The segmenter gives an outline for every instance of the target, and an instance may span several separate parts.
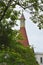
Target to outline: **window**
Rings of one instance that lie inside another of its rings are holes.
[[[40,63],[42,63],[42,57],[40,57]]]

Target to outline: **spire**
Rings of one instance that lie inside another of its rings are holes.
[[[20,43],[25,46],[25,47],[29,45],[29,44],[26,32],[25,25],[25,18],[22,10],[22,14],[20,18],[20,32],[23,38],[23,40],[19,40]]]
[[[20,27],[25,27],[25,18],[22,10],[22,14],[20,18]]]

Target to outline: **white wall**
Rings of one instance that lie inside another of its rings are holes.
[[[41,53],[36,53],[35,55],[37,62],[38,60],[39,65],[43,65],[43,54]],[[41,64],[40,59],[42,56],[42,62]]]

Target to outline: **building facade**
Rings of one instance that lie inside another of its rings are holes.
[[[35,55],[36,61],[40,64],[38,65],[43,65],[43,53],[35,53]]]

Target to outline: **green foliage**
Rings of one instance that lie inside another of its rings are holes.
[[[0,21],[2,23],[1,21],[7,20],[5,20],[10,18],[9,23],[8,23],[8,26],[10,22],[11,22],[11,27],[14,26],[15,22],[18,19],[18,15],[19,13],[13,9],[16,7],[16,5],[18,5],[24,9],[25,10],[28,8],[28,10],[30,10],[30,12],[29,13],[31,14],[31,18],[32,18],[31,20],[34,22],[38,22],[38,26],[40,28],[40,27],[43,28],[43,23],[41,22],[42,20],[40,19],[40,21],[39,21],[39,18],[41,14],[43,16],[43,14],[42,13],[43,13],[43,5],[42,4],[43,4],[43,0],[41,0],[39,1],[39,0],[0,0]],[[40,22],[40,24],[41,26],[39,26],[39,22]],[[36,20],[34,20],[34,16]],[[37,15],[35,15],[37,13]],[[42,12],[42,13],[41,12]],[[37,17],[37,18],[36,17]],[[43,17],[42,17],[43,18]],[[8,21],[7,21],[8,22]],[[12,21],[12,22],[11,21]],[[13,24],[12,24],[13,23]]]
[[[2,5],[2,7],[6,6],[4,2],[2,1],[0,1],[0,8]]]
[[[12,27],[15,21],[15,20],[19,19],[18,18],[17,14],[18,16],[18,12],[13,9],[17,6],[15,5],[17,5],[21,6],[23,9],[27,9],[27,7],[30,11],[32,17],[31,18],[33,19],[31,19],[33,22],[35,22],[33,21],[38,22],[38,27],[41,28],[39,27],[43,28],[43,24],[41,19],[39,20],[39,16],[41,18],[40,15],[41,14],[42,16],[41,11],[43,13],[43,6],[42,3],[43,5],[43,0],[40,0],[40,3],[39,0],[15,0],[17,1],[11,0],[0,0],[0,21],[3,21],[3,18],[5,20],[10,18],[10,20],[11,18],[10,23],[12,20],[13,24],[11,22],[12,26],[11,24]],[[33,17],[35,17],[35,20],[37,16],[37,21],[36,19],[35,21]],[[42,26],[39,26],[39,23],[40,21],[40,25]],[[37,15],[34,14],[38,13],[37,14]],[[12,14],[12,15],[11,16],[11,14]],[[42,17],[42,18],[43,18],[43,17]]]
[[[4,49],[0,50],[0,64],[1,64],[5,65],[3,64],[10,65],[35,65],[33,64],[38,65],[36,62],[36,60],[34,56],[34,54],[31,48],[27,47],[26,48],[19,43],[15,41],[12,41],[14,42],[10,44],[9,48],[5,49],[7,50]],[[31,61],[31,62],[30,63],[30,61]]]
[[[40,19],[40,22],[39,21],[37,21],[38,23],[41,23],[39,24],[39,27],[42,28],[43,24],[42,24],[42,21],[43,21],[42,17],[43,18],[43,15],[39,15],[39,8],[41,12],[43,9],[38,1],[38,0],[0,0],[0,65],[39,65],[36,63],[36,60],[34,56],[34,54],[32,50],[30,47],[27,47],[26,48],[20,44],[19,42],[17,42],[18,38],[21,38],[19,36],[16,35],[19,33],[16,30],[13,31],[12,29],[12,27],[14,27],[14,25],[16,25],[16,22],[18,19],[20,13],[18,11],[15,10],[16,5],[18,5],[21,6],[23,9],[27,9],[27,8],[30,10],[30,13],[31,13],[32,17],[31,19],[36,22],[37,19],[38,17],[38,20]],[[41,3],[43,3],[42,0],[41,0]],[[35,16],[35,20],[34,20],[34,16]],[[40,24],[42,25],[41,27]],[[32,12],[32,13],[31,12]],[[38,13],[38,14],[37,14]],[[33,15],[32,14],[33,14]],[[18,38],[17,37],[18,37]]]

